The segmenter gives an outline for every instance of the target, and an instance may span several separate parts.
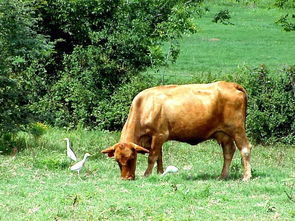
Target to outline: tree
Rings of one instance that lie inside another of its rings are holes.
[[[176,59],[179,53],[178,40],[185,33],[192,33],[196,31],[193,19],[198,12],[198,7],[201,0],[58,0],[2,0],[0,4],[0,48],[1,52],[0,66],[3,76],[2,83],[9,87],[9,90],[3,89],[2,96],[5,103],[10,99],[13,105],[0,107],[6,110],[11,110],[16,116],[17,110],[21,115],[20,119],[27,121],[30,117],[29,113],[33,113],[35,120],[45,121],[60,126],[76,125],[80,123],[88,125],[93,124],[98,116],[93,113],[102,100],[107,100],[123,82],[128,82],[131,77],[152,66],[164,65]]]
[[[50,36],[51,41],[56,42],[54,60],[51,65],[47,66],[47,72],[52,82],[47,84],[49,88],[47,92],[34,107],[34,111],[42,115],[53,124],[60,126],[76,125],[80,123],[91,126],[97,117],[93,112],[98,107],[101,100],[109,99],[120,84],[128,82],[130,77],[152,66],[164,65],[176,59],[179,52],[178,40],[185,33],[194,33],[196,29],[193,19],[198,12],[199,1],[169,0],[79,0],[73,1],[67,0],[48,0],[43,2],[37,8],[36,12],[41,18],[38,27],[41,34]]]
[[[35,29],[38,20],[35,16],[31,6],[28,2],[17,0],[2,0],[0,3],[0,49],[1,53],[0,58],[0,70],[1,74],[0,79],[0,133],[9,132],[15,132],[21,129],[22,125],[28,123],[29,119],[29,112],[27,106],[32,95],[28,95],[25,91],[29,84],[29,80],[27,75],[38,62],[42,58],[50,53],[52,46],[43,35],[38,34]]]

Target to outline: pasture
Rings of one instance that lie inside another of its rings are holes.
[[[155,173],[144,179],[143,174],[147,166],[147,155],[138,155],[136,181],[122,181],[119,176],[119,168],[115,161],[101,154],[101,150],[117,142],[119,138],[119,132],[95,131],[80,129],[72,130],[49,128],[44,135],[37,139],[25,133],[19,133],[14,144],[18,151],[12,155],[0,154],[0,220],[6,221],[27,220],[224,220],[295,220],[295,147],[276,144],[269,146],[253,145],[251,162],[253,178],[248,182],[241,182],[242,169],[238,150],[233,160],[229,180],[219,180],[223,160],[221,147],[215,142],[210,141],[194,146],[176,142],[169,142],[164,145],[164,166],[173,165],[179,167],[179,172],[162,177]],[[200,32],[186,37],[180,41],[181,52],[179,59],[172,65],[158,70],[150,69],[148,73],[158,72],[159,75],[171,75],[181,79],[192,75],[212,73],[219,77],[226,72],[233,72],[241,65],[256,66],[263,63],[274,70],[285,64],[294,64],[294,32],[287,33],[274,23],[280,16],[286,14],[281,9],[222,3],[207,3],[209,11],[201,18],[196,20]],[[88,151],[91,155],[81,173],[81,180],[76,173],[68,169],[73,163],[66,157],[66,148],[65,137],[69,137],[73,143],[73,147],[79,159]],[[232,17],[230,21],[235,25],[224,25],[211,22],[215,13],[223,9],[228,9]]]
[[[290,10],[274,8],[269,4],[265,7],[256,7],[252,4],[248,5],[243,5],[240,3],[224,3],[224,1],[215,1],[216,3],[207,3],[207,7],[210,11],[205,12],[204,15],[196,20],[198,31],[196,34],[184,37],[180,42],[181,51],[179,57],[175,63],[167,67],[158,69],[159,74],[173,77],[197,75],[201,73],[209,73],[219,75],[223,73],[228,73],[235,72],[238,67],[246,66],[255,67],[263,64],[270,68],[277,69],[286,64],[294,64],[294,53],[295,49],[294,38],[294,32],[285,32],[279,25],[275,23],[279,18],[287,12],[294,13],[294,10]],[[227,9],[231,17],[229,20],[234,25],[227,25],[212,22],[214,15],[220,11]],[[154,68],[148,73],[155,73]]]
[[[119,169],[115,161],[101,154],[100,150],[117,141],[120,134],[116,133],[80,130],[69,131],[54,129],[49,129],[43,137],[36,141],[24,134],[18,145],[26,145],[25,149],[14,156],[0,156],[0,171],[1,175],[0,186],[0,220],[168,220],[291,220],[295,218],[295,203],[289,199],[288,195],[294,197],[294,163],[295,147],[277,145],[265,147],[259,145],[253,147],[252,158],[252,165],[253,179],[249,182],[241,182],[242,170],[240,162],[239,151],[235,154],[229,179],[224,181],[218,179],[223,161],[221,148],[214,141],[209,141],[193,147],[184,143],[170,142],[164,145],[164,166],[173,165],[179,167],[179,172],[161,177],[155,173],[146,179],[142,176],[147,164],[147,157],[141,154],[138,159],[137,177],[135,181],[122,181],[119,177]],[[70,163],[66,155],[64,137],[69,137],[73,142],[73,148],[80,160],[86,151],[92,154],[81,172],[81,180],[76,173],[69,170]]]

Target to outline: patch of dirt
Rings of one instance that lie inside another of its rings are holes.
[[[211,41],[220,41],[220,39],[218,38],[211,38],[207,40]]]

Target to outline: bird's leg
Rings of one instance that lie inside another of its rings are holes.
[[[78,176],[80,180],[82,180],[80,176],[80,172],[79,174],[80,171],[78,169]]]

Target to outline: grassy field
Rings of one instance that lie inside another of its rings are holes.
[[[214,73],[229,72],[235,71],[239,67],[244,65],[256,67],[263,63],[270,68],[277,69],[286,64],[294,64],[295,60],[294,54],[295,48],[295,37],[294,32],[287,32],[283,31],[282,27],[274,23],[287,12],[294,13],[294,9],[288,11],[276,8],[256,7],[252,4],[246,5],[235,3],[224,4],[223,1],[215,1],[215,4],[207,3],[207,8],[210,10],[204,14],[201,18],[196,20],[198,28],[198,33],[186,37],[180,41],[181,50],[179,58],[175,63],[168,67],[158,69],[159,73],[168,76],[170,75],[187,76],[210,72]],[[227,25],[212,22],[214,15],[220,11],[227,9],[231,16],[230,22],[234,25]],[[155,73],[156,70],[152,69],[148,73]]]
[[[54,129],[49,129],[47,133],[37,141],[24,135],[19,145],[27,147],[14,156],[0,155],[0,172],[1,176],[0,185],[0,220],[146,220],[290,220],[295,219],[295,203],[288,198],[287,194],[294,198],[295,173],[294,169],[295,159],[295,147],[285,146],[254,146],[252,154],[253,179],[249,182],[241,182],[242,169],[240,163],[239,152],[235,154],[229,179],[225,181],[218,180],[222,165],[222,149],[212,140],[196,146],[173,142],[166,143],[164,149],[164,166],[173,165],[179,167],[179,172],[162,177],[155,173],[147,178],[141,177],[147,165],[147,156],[140,155],[138,161],[137,177],[135,181],[122,181],[119,177],[119,169],[115,162],[99,152],[118,140],[118,133],[79,130],[73,131]],[[67,167],[71,165],[66,156],[66,146],[63,137],[69,137],[74,143],[73,147],[79,159],[87,152],[92,154],[81,173],[81,179]]]

